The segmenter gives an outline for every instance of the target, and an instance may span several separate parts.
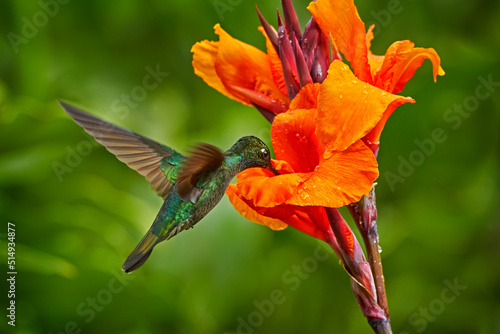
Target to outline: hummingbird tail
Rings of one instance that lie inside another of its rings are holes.
[[[160,237],[155,235],[150,229],[137,246],[128,257],[123,264],[122,269],[127,273],[129,273],[136,270],[144,264],[149,257],[154,247],[161,239]]]

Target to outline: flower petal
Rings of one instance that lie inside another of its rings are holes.
[[[285,205],[277,208],[283,210],[279,213],[282,215],[284,221],[290,226],[304,233],[327,242],[327,236],[333,233],[324,209],[323,207],[307,207],[289,206]],[[267,213],[274,215],[278,213],[271,210]]]
[[[271,129],[271,137],[274,150],[277,159],[287,161],[295,172],[312,172],[319,162],[318,145],[315,133],[316,125],[315,121],[316,113],[316,109],[300,109],[298,110],[291,110],[275,117]]]
[[[379,121],[390,104],[397,100],[400,104],[413,101],[412,99],[391,94],[364,82],[356,78],[347,65],[335,60],[330,66],[327,78],[321,86],[318,101],[318,109],[316,134],[319,141],[327,151],[343,150],[360,138],[367,134]]]
[[[239,191],[236,185],[231,184],[226,191],[230,201],[236,210],[244,217],[253,222],[265,225],[274,230],[281,230],[287,227],[288,225],[302,232],[322,240],[327,241],[327,235],[332,235],[331,228],[327,217],[324,208],[320,207],[312,207],[278,206],[266,208],[258,207],[254,206],[251,200],[245,199]]]
[[[357,142],[344,151],[334,151],[327,157],[321,160],[318,166],[312,171],[308,173],[290,173],[290,168],[283,160],[278,164],[274,163],[275,167],[282,175],[276,176],[267,170],[259,168],[252,168],[238,174],[237,189],[241,194],[242,198],[250,202],[252,207],[268,208],[285,205],[304,206],[340,207],[356,201],[369,192],[374,181],[378,176],[378,164],[372,152],[360,139]]]
[[[289,109],[293,110],[300,109],[317,109],[317,98],[319,93],[320,85],[319,83],[311,83],[313,84],[308,84],[301,88],[299,92],[291,102],[289,108]]]
[[[411,79],[416,71],[421,65],[425,59],[431,60],[433,67],[433,73],[434,81],[436,81],[438,75],[443,76],[444,72],[440,65],[440,58],[433,48],[415,48],[411,41],[406,40],[394,42],[387,50],[382,64],[380,68],[376,73],[374,77],[374,85],[392,93],[398,93],[402,91],[407,81]]]
[[[219,35],[220,42],[215,69],[222,82],[226,85],[238,86],[259,92],[288,105],[288,97],[284,94],[275,86],[271,71],[268,65],[268,58],[267,54],[252,46],[242,42],[232,37],[217,24],[214,31]],[[250,103],[249,100],[244,102]],[[234,94],[238,97],[238,94]]]
[[[357,77],[366,82],[371,83],[372,79],[368,63],[367,54],[365,25],[359,16],[358,12],[353,0],[319,0],[311,2],[308,8],[321,29],[332,42],[334,42],[338,49],[350,63]]]
[[[254,168],[248,169],[238,174],[238,181],[236,184],[239,191],[246,200],[251,200],[253,206],[267,208],[277,206],[286,202],[289,197],[293,195],[299,185],[303,180],[304,173],[286,173],[290,169],[281,169],[279,164],[275,164],[275,167],[282,175],[275,176],[272,172],[264,169]]]
[[[286,199],[285,204],[303,206],[340,207],[358,201],[371,190],[373,183],[378,176],[378,165],[375,157],[370,149],[360,140],[359,140],[343,151],[332,151],[329,156],[321,160],[318,167],[314,171],[303,176],[304,182],[300,183],[294,190],[293,194]]]
[[[267,226],[273,230],[281,230],[285,229],[288,225],[282,221],[278,219],[268,217],[258,213],[255,209],[249,206],[238,190],[235,184],[230,184],[226,191],[230,201],[233,206],[242,216],[251,221],[257,223]]]
[[[376,75],[376,74],[380,69],[383,63],[385,57],[384,56],[374,55],[371,51],[371,42],[374,38],[373,31],[375,27],[374,23],[368,29],[366,36],[366,41],[368,53],[368,61],[371,72],[371,73],[373,79]]]
[[[201,77],[207,84],[230,98],[247,105],[252,105],[251,100],[246,96],[231,88],[231,86],[236,86],[255,91],[287,105],[290,103],[288,97],[284,94],[275,86],[270,68],[268,64],[268,58],[267,54],[256,48],[248,44],[242,42],[232,37],[217,24],[214,28],[216,34],[219,35],[219,42],[210,42],[206,41],[195,44],[192,49],[193,54],[193,65],[195,69],[195,73]]]
[[[246,103],[244,101],[236,97],[227,90],[215,70],[215,63],[217,58],[218,50],[220,42],[214,41],[206,41],[197,42],[192,48],[191,51],[193,54],[193,59],[192,64],[196,75],[200,77],[211,87],[215,89],[224,95],[232,99],[242,103]]]

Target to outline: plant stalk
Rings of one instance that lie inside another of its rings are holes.
[[[389,320],[389,312],[385,287],[379,244],[379,238],[376,221],[377,215],[375,193],[375,187],[373,187],[369,194],[364,197],[363,208],[362,212],[358,203],[349,204],[348,208],[355,221],[358,228],[363,238],[366,248],[368,258],[374,279],[377,296],[377,302]]]

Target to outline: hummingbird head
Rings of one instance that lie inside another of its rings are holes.
[[[260,167],[265,168],[271,171],[277,175],[278,173],[271,164],[270,151],[266,144],[256,137],[252,136],[247,136],[240,139],[234,144],[228,152],[239,155],[242,158],[241,162],[242,170],[249,168],[256,167]]]

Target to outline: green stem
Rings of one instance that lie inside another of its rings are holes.
[[[369,317],[368,321],[370,325],[376,334],[392,334],[391,324],[389,319],[385,320],[381,319],[370,319]]]
[[[365,196],[363,206],[363,211],[360,210],[359,203],[354,203],[348,206],[350,212],[356,222],[356,224],[363,238],[366,248],[368,258],[374,279],[377,296],[377,301],[389,320],[389,313],[385,287],[381,258],[379,250],[379,238],[376,221],[377,216],[375,194],[375,188],[373,187],[369,194]]]

